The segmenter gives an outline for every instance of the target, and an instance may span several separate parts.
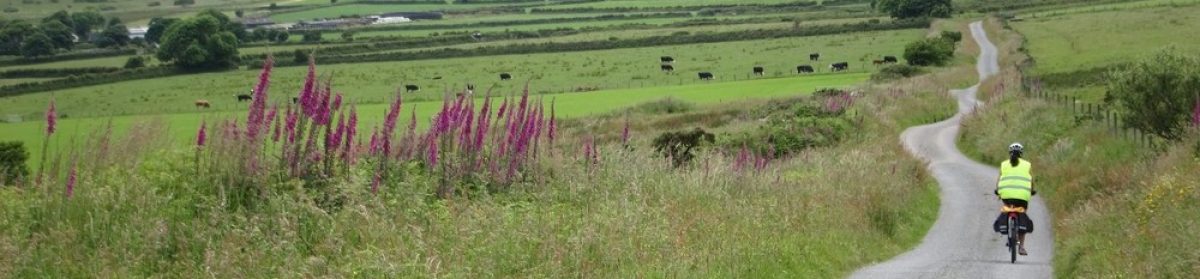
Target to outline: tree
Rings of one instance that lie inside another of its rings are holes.
[[[1126,67],[1119,67],[1108,75],[1107,91],[1111,98],[1123,111],[1125,125],[1170,140],[1179,140],[1185,135],[1193,108],[1197,101],[1197,92],[1200,92],[1200,70],[1200,57],[1186,55],[1171,47],[1157,52],[1150,57],[1136,62]]]
[[[134,56],[129,58],[126,62],[124,66],[125,69],[132,69],[145,67],[146,58],[145,58],[141,56]]]
[[[117,24],[115,25],[110,25],[103,30],[101,34],[101,38],[97,41],[97,45],[101,47],[122,47],[128,45],[130,40],[128,28],[121,24]]]
[[[179,6],[187,6],[195,4],[195,0],[175,0],[173,3],[174,5]]]
[[[280,43],[285,42],[289,40],[290,34],[287,32],[281,31],[279,32],[278,32],[274,38],[274,42]]]
[[[97,12],[89,11],[87,12],[80,12],[71,14],[73,25],[71,25],[73,31],[79,38],[82,42],[88,40],[91,31],[105,23],[105,18]]]
[[[179,21],[179,19],[175,18],[154,18],[149,21],[148,29],[144,37],[148,42],[155,43],[159,43],[162,36],[169,26]]]
[[[318,42],[322,41],[322,34],[320,31],[312,30],[313,31],[308,31],[304,32],[302,40],[302,42]]]
[[[235,16],[238,18],[242,18],[244,15],[244,11],[241,9],[239,9],[235,11]]]
[[[928,38],[909,43],[905,48],[904,57],[910,65],[919,66],[924,66],[943,65],[953,57],[954,47],[954,43],[949,40],[941,38]]]
[[[962,33],[957,31],[942,31],[940,37],[943,39],[949,40],[955,43],[961,42],[962,38]]]
[[[59,21],[50,21],[46,22],[43,22],[39,30],[48,37],[50,38],[56,48],[67,49],[71,49],[74,42],[73,31],[71,28]]]
[[[115,25],[123,25],[122,21],[118,18],[114,17],[110,18],[109,19],[105,25],[105,27],[107,27]]]
[[[17,55],[22,54],[20,50],[26,37],[33,35],[37,31],[32,24],[27,22],[18,20],[18,21],[9,22],[0,32],[0,54],[13,55]]]
[[[59,22],[66,26],[74,26],[74,21],[72,17],[68,12],[64,10],[59,11],[54,13],[47,17],[42,19],[42,23],[43,25],[49,22]]]
[[[222,25],[218,19],[210,15],[202,13],[200,15],[172,24],[163,35],[161,45],[156,55],[160,61],[173,63],[178,67],[189,69],[206,69],[225,68],[234,65],[238,62],[238,41],[233,33],[222,29]]]
[[[52,40],[44,34],[38,32],[25,39],[21,47],[21,54],[27,58],[35,58],[53,55],[55,47]]]
[[[900,18],[939,17],[945,18],[950,16],[953,11],[952,7],[951,0],[876,0],[872,5],[887,13],[894,18]]]
[[[297,49],[293,51],[293,61],[297,64],[305,64],[309,61],[310,51],[308,51],[300,49]]]
[[[348,31],[344,31],[341,35],[341,37],[343,40],[351,42],[354,41],[354,37],[356,33],[357,32],[350,30],[346,30]]]

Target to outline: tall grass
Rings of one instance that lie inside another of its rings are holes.
[[[862,116],[852,132],[835,145],[802,150],[787,157],[777,158],[709,147],[699,151],[694,163],[676,167],[669,159],[644,151],[653,135],[667,128],[699,127],[732,134],[760,127],[755,112],[763,102],[732,103],[682,110],[633,110],[591,119],[556,120],[554,107],[523,93],[516,96],[490,95],[481,102],[448,93],[427,131],[417,131],[414,111],[407,128],[396,127],[405,107],[398,95],[370,137],[353,130],[359,118],[354,103],[340,105],[330,78],[319,78],[315,64],[306,75],[297,107],[268,108],[271,68],[263,69],[250,112],[242,119],[208,119],[196,129],[194,148],[168,149],[161,124],[151,123],[127,133],[97,132],[77,154],[92,164],[70,164],[66,181],[53,183],[60,190],[74,177],[72,197],[39,195],[20,187],[0,188],[0,254],[17,256],[0,258],[0,273],[16,277],[469,277],[836,277],[867,263],[886,259],[916,244],[937,214],[936,188],[920,163],[907,155],[896,136],[903,127],[954,112],[944,89],[974,75],[965,67],[896,83],[862,88],[863,95],[852,102],[814,101]]]
[[[1008,143],[1019,141],[1025,144],[1029,160],[1035,164],[1039,182],[1036,186],[1054,214],[1056,255],[1054,263],[1056,276],[1067,278],[1127,277],[1138,278],[1188,278],[1200,271],[1195,252],[1200,246],[1200,224],[1194,221],[1200,210],[1200,176],[1195,141],[1200,135],[1193,132],[1189,140],[1159,149],[1150,149],[1104,124],[1074,113],[1068,108],[1023,95],[1021,87],[1015,85],[1021,76],[1014,64],[1006,64],[1001,74],[981,87],[990,104],[965,121],[961,145],[969,155],[987,162],[1002,161]],[[1021,60],[1016,45],[1002,45],[1001,53],[1013,60]],[[1013,35],[1012,30],[1004,30],[1000,34]]]

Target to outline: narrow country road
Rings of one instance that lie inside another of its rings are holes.
[[[979,83],[969,88],[950,91],[957,97],[959,106],[958,113],[952,117],[936,123],[908,128],[901,136],[903,143],[910,152],[929,163],[929,169],[940,185],[940,206],[938,218],[919,246],[888,261],[858,270],[851,278],[1048,278],[1052,276],[1053,237],[1050,216],[1042,200],[1036,197],[1031,204],[1030,216],[1035,222],[1035,232],[1027,236],[1028,256],[1019,257],[1016,264],[1008,262],[1008,253],[1003,237],[991,231],[991,224],[998,215],[1000,204],[993,192],[999,171],[992,165],[1000,162],[979,163],[968,158],[957,150],[956,146],[961,120],[977,105],[976,94]],[[999,72],[996,47],[989,41],[981,22],[970,23],[971,34],[981,49],[977,64],[980,81]],[[996,147],[995,152],[1004,152],[1003,147]]]

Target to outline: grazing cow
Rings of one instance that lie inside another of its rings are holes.
[[[293,104],[298,104],[299,102],[299,97],[292,97],[292,99],[291,99]]]
[[[673,72],[674,69],[672,65],[661,65],[661,71],[666,72]]]
[[[673,57],[669,56],[663,56],[659,58],[662,63],[673,63],[674,61]]]
[[[754,75],[759,76],[763,76],[764,68],[761,66],[755,66],[753,69],[753,71]]]
[[[441,80],[442,78],[442,76],[436,76],[431,79],[435,80]]]
[[[513,77],[508,73],[502,73],[499,75],[501,80],[509,80]]]
[[[898,59],[894,56],[884,56],[882,60],[886,63],[898,63]]]
[[[885,64],[885,61],[881,60],[873,60],[872,62],[874,66],[879,66]]]
[[[847,62],[837,62],[839,63],[834,63],[830,65],[830,70],[833,71],[842,71],[847,70],[849,66]]]
[[[811,73],[815,72],[815,69],[810,65],[801,65],[797,67],[797,73],[803,74],[804,73]]]
[[[246,94],[237,94],[236,97],[238,102],[248,101],[252,101],[253,99],[254,98],[250,95]]]
[[[810,54],[809,55],[810,61],[818,61],[820,57],[820,54],[818,53],[812,53]]]
[[[194,104],[197,109],[204,108],[206,109],[211,107],[209,101],[203,99],[199,99],[194,102]]]
[[[468,91],[472,91],[472,93],[475,89],[475,85],[473,84],[467,84],[467,89]]]
[[[714,79],[714,75],[710,72],[699,72],[698,75],[700,80],[710,80]]]
[[[409,84],[404,86],[407,92],[412,92],[419,91],[420,89],[420,87],[416,85]]]

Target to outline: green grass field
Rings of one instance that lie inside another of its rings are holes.
[[[624,89],[579,93],[555,94],[538,96],[545,101],[556,100],[556,109],[559,116],[569,118],[609,112],[621,108],[670,97],[674,99],[700,104],[726,103],[746,100],[807,95],[817,88],[842,87],[862,82],[867,79],[867,74],[841,74],[756,80],[705,84]],[[245,104],[238,104],[235,111],[204,113],[198,113],[189,107],[188,112],[165,114],[142,113],[137,115],[97,118],[77,118],[68,107],[84,107],[95,100],[68,100],[56,94],[58,113],[65,115],[59,123],[60,141],[54,144],[67,147],[71,138],[83,137],[98,127],[104,127],[107,121],[112,121],[116,130],[123,130],[139,121],[158,119],[168,123],[171,136],[183,143],[195,136],[196,128],[204,120],[214,121],[230,117],[241,117]],[[18,140],[24,142],[30,150],[41,150],[44,122],[41,118],[31,118],[25,122],[0,124],[0,141]],[[385,114],[386,104],[359,105],[359,112],[365,120],[360,123],[360,131],[367,131],[379,118],[374,116]],[[441,106],[441,102],[406,102],[405,110],[416,108],[419,119],[428,119]],[[270,89],[272,101],[290,97],[295,92],[275,86]],[[31,108],[44,109],[49,99],[42,99],[39,103],[22,105]],[[289,78],[276,80],[273,85],[298,82]],[[497,95],[511,95],[519,93],[511,90],[493,92]],[[274,76],[299,75],[302,79],[302,73],[276,72]],[[334,85],[335,91],[341,91],[341,86]],[[244,72],[248,76],[255,76],[253,72]],[[33,157],[34,163],[39,159]]]
[[[273,14],[269,17],[276,22],[294,22],[304,20],[308,21],[321,18],[335,18],[344,15],[369,15],[396,12],[412,12],[445,11],[476,9],[504,6],[506,4],[446,4],[442,5],[426,4],[355,4],[351,5],[340,5],[288,13]]]
[[[576,4],[560,5],[546,7],[546,9],[559,9],[580,8],[584,7],[593,8],[611,8],[634,7],[661,7],[692,6],[721,5],[739,5],[754,4],[774,4],[796,2],[795,0],[620,0],[616,1],[606,1]],[[811,2],[819,2],[815,0]]]
[[[184,7],[173,5],[173,1],[163,0],[141,0],[107,1],[99,3],[92,3],[74,2],[70,0],[32,0],[32,3],[26,4],[24,0],[0,0],[0,7],[14,7],[20,10],[16,13],[6,13],[2,15],[7,18],[28,19],[39,19],[60,10],[66,10],[72,12],[78,12],[92,10],[97,11],[106,17],[116,16],[127,22],[142,23],[147,22],[149,18],[157,16],[166,16],[192,13],[210,8],[221,9],[228,9],[231,13],[234,8],[247,8],[257,6],[264,6],[272,2],[284,3],[288,1],[248,0],[195,0],[195,5]],[[152,7],[148,6],[152,2],[159,2],[160,6]],[[103,10],[104,7],[110,7],[115,9],[107,11]]]
[[[1200,52],[1200,36],[1189,35],[1200,29],[1200,5],[1143,8],[1131,4],[1119,10],[1104,9],[1100,12],[1082,12],[1053,16],[1032,17],[1011,24],[1028,39],[1026,47],[1037,63],[1033,73],[1039,75],[1074,72],[1115,65],[1139,59],[1159,49],[1173,46],[1185,52]],[[1083,101],[1096,103],[1103,99],[1105,89],[1101,86],[1072,86],[1067,88],[1056,88],[1060,93],[1078,98]],[[1071,8],[1075,11],[1090,11],[1086,8]]]
[[[72,60],[33,64],[8,66],[6,67],[0,67],[0,71],[5,71],[21,69],[39,69],[62,68],[75,68],[98,67],[122,67],[132,55],[126,55],[122,56],[118,56]],[[152,58],[147,62],[147,66],[151,66],[159,64],[158,60],[153,58],[155,55],[143,55],[143,57]]]
[[[861,59],[901,53],[904,44],[923,35],[921,30],[893,31],[722,43],[580,52],[482,57],[415,61],[328,65],[319,67],[321,74],[333,74],[335,86],[352,100],[373,103],[382,101],[403,84],[418,84],[424,90],[410,95],[409,100],[427,100],[439,98],[441,92],[455,85],[462,86],[470,80],[482,90],[495,84],[500,92],[512,92],[522,87],[525,80],[530,80],[533,93],[553,93],[574,90],[579,87],[603,89],[689,84],[699,83],[696,72],[712,71],[718,79],[711,83],[748,78],[754,65],[766,66],[766,76],[792,76],[798,64],[813,64],[823,72],[831,61],[849,61],[853,72],[865,72],[876,68],[862,65]],[[193,112],[192,102],[198,98],[211,101],[215,110],[240,109],[233,96],[249,91],[256,79],[256,71],[229,71],[114,83],[0,99],[0,114],[19,114],[29,118],[39,114],[52,93],[58,101],[60,112],[80,117],[89,116]],[[276,86],[271,90],[292,95],[299,89],[305,67],[277,68],[273,76]],[[660,72],[658,57],[669,54],[676,58],[674,74]],[[823,61],[812,63],[806,57],[811,52],[822,52]],[[514,80],[501,82],[496,75],[501,72],[511,72]],[[442,80],[431,80],[436,76],[443,76]]]

